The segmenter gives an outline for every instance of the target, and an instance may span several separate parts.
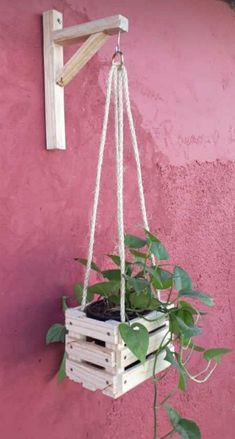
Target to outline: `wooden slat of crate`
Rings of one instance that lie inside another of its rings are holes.
[[[81,311],[80,308],[68,308],[66,311],[66,319],[70,319],[73,321],[78,322],[82,324],[82,325],[86,323],[88,325],[96,323],[97,329],[98,327],[102,331],[105,326],[109,327],[110,329],[114,328],[114,329],[118,327],[119,323],[118,321],[111,320],[105,321],[101,321],[87,317],[85,313],[86,312]]]
[[[144,317],[138,317],[134,319],[133,319],[129,322],[132,324],[137,322],[145,326],[149,333],[150,332],[154,330],[159,327],[163,326],[165,325],[167,320],[165,314],[160,312],[154,311],[152,311],[143,318]]]
[[[136,362],[136,357],[125,347],[118,330],[119,322],[108,320],[110,321],[103,322],[88,318],[80,308],[66,309],[66,326],[68,333],[66,336],[66,351],[68,355],[66,362],[66,373],[69,378],[77,382],[81,382],[83,386],[93,391],[99,389],[111,397],[116,398],[151,376],[154,359],[154,356],[149,357],[144,365],[138,364],[129,368],[125,372],[124,368],[129,365]],[[148,354],[155,351],[168,329],[168,323],[164,314],[154,311],[143,318],[136,318],[130,321],[131,325],[136,322],[141,323],[145,326],[150,333],[150,341]],[[163,352],[163,358],[158,360],[157,373],[170,365],[163,360],[165,354]],[[101,346],[92,342],[85,340],[87,336],[105,342],[105,346]]]
[[[114,391],[116,391],[117,376],[111,375],[107,371],[99,369],[91,364],[81,363],[77,363],[67,358],[66,365],[66,375],[71,379],[75,381],[80,382],[85,386],[88,382],[90,386],[94,386],[95,390],[103,390],[109,386],[111,386]]]
[[[148,349],[147,354],[148,355],[155,351],[159,347],[164,336],[165,336],[169,329],[169,325],[168,324],[158,329],[149,335],[149,345]],[[134,354],[126,347],[123,348],[119,350],[119,353],[117,350],[117,360],[119,369],[123,370],[128,366],[136,361],[136,358]],[[165,342],[169,341],[170,334],[166,337]]]
[[[67,309],[65,314],[66,318],[66,329],[71,332],[96,338],[109,343],[114,344],[123,344],[123,342],[118,331],[119,322],[110,320],[104,322],[93,319],[86,317],[86,314],[79,307]],[[143,324],[149,332],[153,331],[155,329],[164,325],[166,321],[165,314],[155,311],[151,311],[145,318],[136,318],[131,320],[131,324],[137,322]],[[95,337],[94,331],[97,336]]]
[[[83,311],[81,311],[81,307],[77,307],[75,308],[68,308],[66,311],[66,318],[70,319],[69,318],[77,320],[79,319],[80,320],[81,319],[87,322],[88,323],[94,323],[94,321],[96,322],[96,326],[102,328],[102,330],[104,326],[113,327],[117,327],[119,324],[119,322],[114,320],[102,321],[101,321],[87,317],[85,312]]]
[[[122,379],[123,377],[123,389],[126,391],[131,389],[136,386],[136,385],[141,383],[147,379],[152,376],[155,356],[153,355],[147,359],[146,363],[142,365],[138,365],[134,366],[125,372],[124,373]],[[159,356],[156,369],[156,373],[158,373],[170,366],[170,363],[164,360],[166,354],[164,350]]]
[[[102,332],[98,332],[96,329],[95,324],[93,328],[75,327],[73,327],[72,331],[69,330],[67,326],[66,327],[66,328],[69,332],[69,334],[73,334],[73,336],[79,335],[83,335],[89,337],[95,338],[95,339],[99,340],[113,344],[117,344],[118,339],[118,335],[116,334],[111,334],[108,330],[108,333]]]
[[[138,364],[119,374],[115,375],[111,375],[107,371],[99,369],[89,364],[77,363],[71,360],[67,359],[66,364],[66,375],[71,379],[77,382],[82,383],[83,387],[87,388],[90,390],[101,390],[104,394],[113,398],[117,398],[152,376],[154,363],[154,355],[151,355],[146,361],[144,365]],[[169,367],[170,363],[164,360],[165,354],[164,350],[159,356],[156,369],[156,373],[158,373]]]
[[[117,344],[119,339],[118,332],[118,328],[119,322],[113,321],[102,322],[97,320],[86,317],[85,313],[78,308],[74,308],[70,309],[67,309],[65,313],[65,321],[66,329],[74,334],[79,334],[91,337],[114,344]]]
[[[66,351],[70,359],[77,361],[87,361],[99,366],[106,368],[114,368],[116,364],[116,358],[115,351],[102,346],[100,346],[94,343],[81,340],[81,341],[67,335],[66,338]]]
[[[153,355],[148,358],[144,364],[138,364],[132,367],[118,376],[118,385],[116,386],[116,390],[110,386],[104,389],[102,393],[113,398],[117,398],[129,391],[149,378],[153,376],[153,369],[155,356]],[[163,351],[158,358],[156,369],[156,374],[162,371],[170,366],[170,363],[164,360],[165,355],[165,351]]]

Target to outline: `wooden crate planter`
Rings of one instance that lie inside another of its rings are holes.
[[[154,359],[153,353],[160,344],[162,339],[168,330],[168,323],[164,314],[153,311],[148,316],[148,320],[158,319],[154,321],[147,321],[141,318],[132,319],[131,323],[138,322],[144,324],[150,335],[149,346],[146,363],[142,365],[124,344],[120,336],[118,329],[119,322],[110,320],[105,322],[98,321],[87,317],[85,313],[79,308],[66,309],[66,328],[68,332],[66,336],[66,351],[67,355],[66,364],[66,375],[72,380],[81,384],[86,388],[93,391],[100,389],[104,394],[113,398],[117,398],[152,376]],[[156,373],[158,373],[171,365],[164,360],[165,351],[158,357]]]

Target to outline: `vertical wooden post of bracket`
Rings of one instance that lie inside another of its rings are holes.
[[[63,28],[63,14],[55,10],[50,10],[43,14],[44,46],[44,72],[45,94],[45,103],[46,133],[46,144],[48,150],[58,149],[62,150],[66,150],[65,129],[64,102],[64,88],[60,87],[56,82],[56,77],[58,73],[63,67],[63,46],[54,43],[53,38],[53,32]]]

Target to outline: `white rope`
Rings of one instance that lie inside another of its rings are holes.
[[[134,154],[136,162],[137,170],[137,174],[138,186],[139,190],[140,204],[143,220],[144,226],[146,230],[149,230],[146,209],[144,194],[141,167],[137,139],[134,125],[130,101],[129,93],[128,78],[126,69],[123,65],[124,87],[124,94],[126,106],[127,113],[130,129]]]
[[[131,134],[132,142],[137,170],[137,177],[139,193],[140,203],[144,226],[147,231],[149,231],[149,227],[148,222],[146,208],[144,193],[142,175],[139,151],[137,139],[133,118],[131,107],[129,94],[128,77],[127,72],[125,67],[123,65],[124,88],[124,93],[127,113],[129,124]],[[155,266],[155,258],[153,254],[151,254],[151,258],[153,266]]]
[[[83,294],[82,301],[82,310],[85,308],[87,299],[87,291],[93,253],[94,241],[97,212],[100,189],[101,174],[103,161],[105,143],[106,141],[109,113],[111,97],[113,75],[115,68],[114,64],[110,70],[108,78],[107,87],[106,101],[105,106],[105,111],[101,136],[100,143],[98,160],[96,180],[94,199],[90,230],[90,238],[88,252],[87,263],[85,275],[84,280]]]
[[[123,206],[123,106],[123,92],[125,99],[126,107],[134,153],[137,169],[137,177],[141,210],[145,229],[149,231],[146,209],[143,186],[140,160],[136,135],[130,103],[127,72],[123,64],[114,63],[111,68],[108,79],[104,118],[100,144],[97,170],[93,209],[92,213],[87,263],[84,281],[82,304],[82,309],[86,307],[88,285],[93,253],[95,230],[98,203],[99,199],[101,175],[108,123],[111,97],[113,86],[114,96],[115,132],[116,162],[117,198],[117,215],[118,237],[118,242],[120,262],[120,271],[121,275],[120,286],[120,305],[121,321],[125,322],[125,256],[124,233]],[[155,265],[155,259],[153,254],[151,254],[152,263]]]
[[[116,166],[117,188],[117,214],[118,236],[118,242],[120,261],[120,301],[121,321],[124,322],[125,320],[125,258],[124,231],[123,208],[123,89],[122,66],[120,66],[115,70],[114,79],[114,90],[115,124],[115,135],[116,157]]]

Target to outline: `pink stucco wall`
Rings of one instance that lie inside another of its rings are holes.
[[[105,82],[115,41],[109,42],[66,89],[67,152],[46,152],[45,143],[41,13],[53,8],[63,11],[65,26],[118,13],[128,16],[130,21],[130,33],[121,39],[130,79],[131,95],[143,166],[143,175],[151,227],[166,244],[173,258],[190,272],[197,287],[209,292],[216,299],[216,306],[206,322],[207,334],[204,344],[234,347],[234,280],[232,276],[234,173],[235,119],[235,13],[222,2],[214,0],[119,0],[87,0],[75,1],[25,0],[17,1],[1,0],[0,37],[1,70],[0,119],[1,146],[0,151],[1,184],[0,239],[1,286],[0,290],[1,364],[0,433],[3,439],[152,439],[152,384],[148,381],[117,401],[113,401],[97,393],[93,394],[70,382],[57,385],[55,374],[62,351],[59,346],[45,347],[44,340],[48,326],[61,318],[59,311],[59,299],[62,294],[72,294],[71,285],[83,274],[73,261],[74,256],[86,254],[89,221],[104,100]],[[233,439],[235,426],[234,354],[226,357],[212,379],[203,386],[190,385],[188,394],[178,396],[174,404],[183,414],[198,421],[201,427],[203,439]],[[112,136],[110,132],[97,230],[96,259],[103,264],[102,254],[115,249],[114,177]],[[133,232],[140,221],[136,192],[135,167],[128,140],[126,144],[126,168],[125,177],[126,229]],[[162,416],[161,430],[165,430],[165,420]]]

